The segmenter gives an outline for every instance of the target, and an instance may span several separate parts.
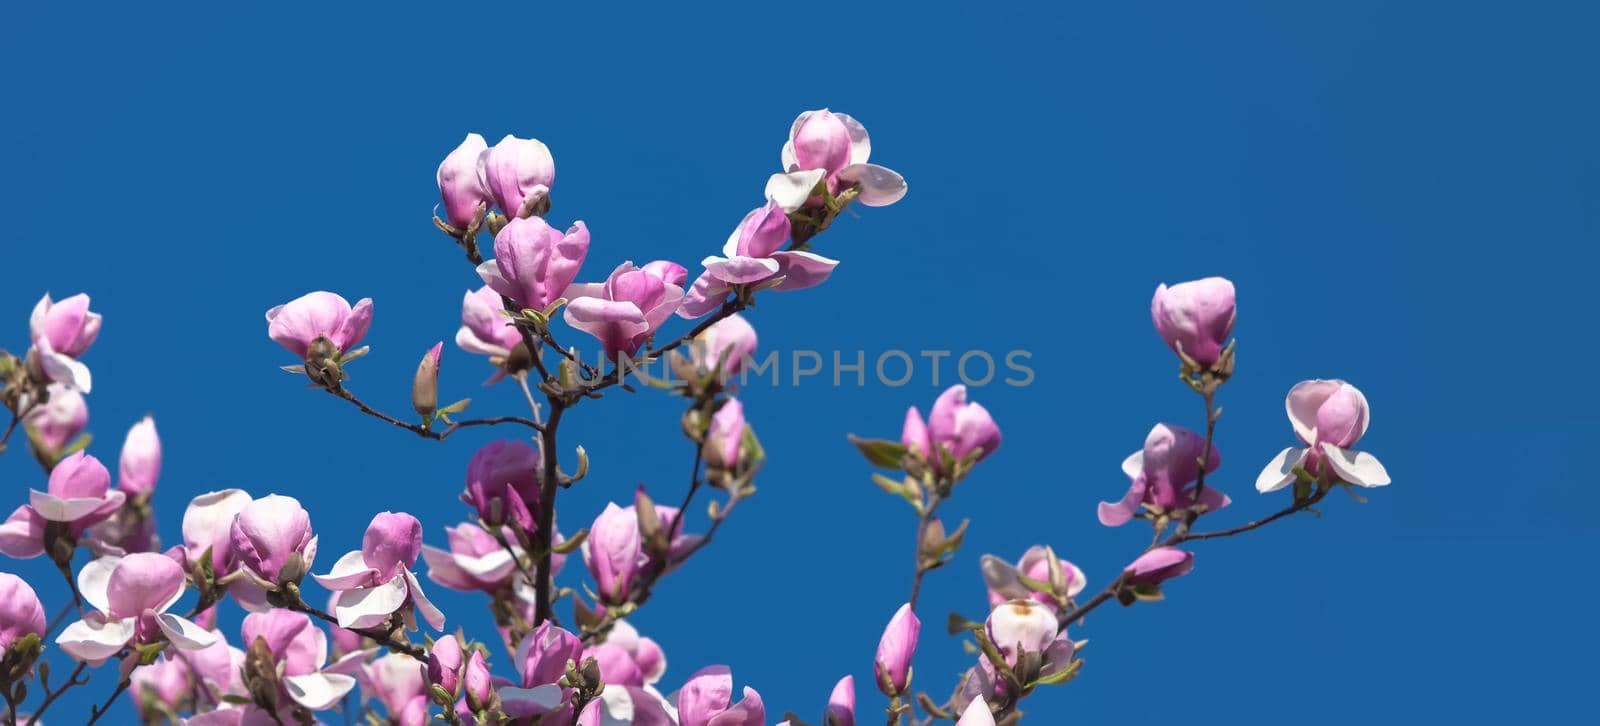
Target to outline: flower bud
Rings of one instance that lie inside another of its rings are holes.
[[[422,416],[429,416],[437,409],[438,395],[438,377],[442,354],[442,341],[431,348],[422,358],[415,374],[412,389],[412,401],[414,409]]]
[[[909,686],[912,662],[920,630],[920,622],[908,603],[899,608],[886,627],[881,637],[874,665],[875,682],[886,695],[893,697],[906,693]]]
[[[510,522],[530,534],[536,526],[531,512],[538,506],[542,465],[539,452],[527,443],[515,440],[504,440],[489,443],[478,450],[469,462],[466,489],[461,496],[462,501],[475,509],[482,520],[492,528]]]
[[[1203,368],[1208,368],[1217,362],[1230,336],[1235,320],[1235,290],[1232,282],[1219,276],[1181,283],[1169,287],[1164,284],[1159,286],[1152,300],[1152,318],[1157,332],[1173,351],[1187,356]]]
[[[1049,607],[1030,599],[1020,599],[1006,602],[994,608],[986,622],[985,628],[988,639],[1004,656],[1009,665],[1016,666],[1023,653],[1043,653],[1057,637],[1059,622]]]
[[[488,149],[485,139],[477,133],[469,133],[457,148],[447,155],[438,168],[436,176],[442,202],[448,223],[458,228],[466,229],[477,219],[481,206],[492,200],[484,176],[484,155]]]
[[[853,676],[848,675],[838,681],[830,695],[826,712],[826,722],[821,726],[855,726],[855,711],[856,701]]]
[[[725,380],[741,371],[746,360],[754,357],[758,341],[756,331],[743,316],[734,313],[710,326],[698,336],[692,350],[695,367],[702,375],[721,370],[721,380]]]
[[[532,631],[517,652],[518,669],[522,679],[522,685],[529,688],[556,683],[565,673],[567,661],[578,659],[583,648],[581,641],[571,633],[546,621]]]
[[[48,387],[48,400],[33,407],[23,421],[41,443],[53,451],[59,451],[80,434],[86,425],[89,414],[84,397],[75,388],[59,383],[50,383]]]
[[[1170,547],[1159,547],[1143,554],[1125,568],[1126,582],[1131,585],[1158,584],[1164,581],[1187,574],[1193,570],[1193,554]]]
[[[759,693],[747,686],[743,689],[743,699],[737,704],[732,703],[733,681],[730,670],[725,666],[716,665],[704,668],[690,677],[678,693],[679,726],[752,726],[765,723],[765,708]]]
[[[498,293],[510,298],[524,308],[543,311],[562,295],[572,283],[587,254],[591,237],[583,221],[576,222],[564,233],[553,228],[542,217],[512,219],[494,239],[495,258],[482,263],[477,270],[484,282]]]
[[[554,182],[555,170],[553,158],[545,144],[536,139],[521,139],[508,135],[482,154],[482,175],[488,190],[505,215],[512,218],[525,217],[533,211],[535,205],[547,195]]]
[[[447,635],[435,641],[429,653],[426,667],[428,683],[442,687],[453,698],[459,694],[463,656],[459,639],[454,635]]]
[[[942,449],[947,449],[955,459],[960,460],[974,450],[982,449],[977,461],[986,458],[999,448],[1001,441],[1001,433],[987,410],[978,403],[967,403],[966,386],[957,384],[951,387],[939,396],[930,411],[927,424],[930,447],[936,455]]]
[[[45,634],[45,617],[42,605],[32,587],[22,578],[10,573],[0,573],[0,655],[9,650],[19,639],[32,635],[42,638]]]
[[[642,546],[636,515],[612,503],[594,520],[584,551],[585,562],[594,578],[601,602],[610,605],[617,605],[628,601],[631,594],[632,581],[638,572],[642,557]]]
[[[705,458],[710,466],[730,470],[736,470],[739,464],[741,447],[746,426],[742,404],[737,398],[729,397],[712,417],[705,439]]]
[[[58,354],[74,358],[81,356],[96,339],[101,326],[102,316],[89,310],[90,300],[88,295],[81,293],[53,302],[49,294],[44,295],[38,302],[31,313],[29,323],[31,341],[37,346],[47,343],[50,350]]]
[[[840,118],[825,108],[804,116],[792,133],[793,154],[800,169],[823,169],[831,174],[840,170],[850,163],[852,147],[850,131]]]
[[[239,565],[248,569],[259,578],[269,583],[297,582],[305,573],[316,550],[316,541],[308,515],[295,498],[274,494],[251,502],[240,509],[231,526],[230,541],[232,551]]]
[[[117,488],[130,495],[149,494],[155,487],[162,465],[162,449],[153,418],[146,416],[129,429],[121,451]]]
[[[470,709],[475,712],[482,711],[490,704],[493,692],[490,674],[481,650],[474,649],[466,664],[462,678],[466,700]]]

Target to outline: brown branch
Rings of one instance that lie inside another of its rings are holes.
[[[423,662],[427,662],[427,653],[422,647],[396,638],[393,631],[382,631],[375,629],[344,628],[357,634],[371,639],[392,652],[404,654]],[[336,617],[304,602],[299,593],[298,588],[294,588],[285,593],[289,596],[285,605],[288,609],[307,614],[331,624],[342,628]]]
[[[552,578],[552,548],[556,499],[560,477],[556,433],[568,402],[561,397],[549,396],[550,414],[547,423],[540,429],[543,467],[535,545],[536,553],[535,608],[534,627],[552,618],[551,582]]]
[[[517,424],[538,430],[542,430],[542,425],[529,418],[513,416],[502,416],[458,421],[441,430],[435,430],[424,425],[405,422],[375,409],[359,399],[354,393],[341,386],[337,388],[325,388],[329,393],[349,402],[357,407],[361,412],[430,440],[442,441],[460,429],[482,426],[490,426],[504,424]]]
[[[79,677],[87,667],[87,662],[79,662],[75,669],[70,673],[67,679],[59,688],[52,691],[48,689],[48,683],[42,683],[46,688],[46,697],[37,708],[29,717],[27,726],[34,726],[45,710],[57,700],[61,695],[74,686],[87,684],[90,679],[79,680]]]

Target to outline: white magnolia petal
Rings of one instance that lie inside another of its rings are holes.
[[[850,164],[863,164],[867,162],[870,156],[871,148],[870,138],[864,126],[857,120],[847,114],[838,113],[834,114],[845,126],[849,133],[851,141],[851,147]]]
[[[890,169],[874,164],[852,164],[839,171],[837,177],[840,181],[860,186],[858,200],[863,204],[870,207],[880,207],[892,205],[904,197],[908,190],[908,186],[902,175]]]
[[[1142,475],[1143,463],[1143,453],[1142,449],[1132,453],[1122,462],[1121,467],[1123,473],[1131,479],[1135,479]]]
[[[511,553],[503,549],[498,549],[479,557],[456,555],[453,559],[455,564],[467,573],[478,579],[486,581],[496,581],[507,577],[516,565]]]
[[[497,692],[502,702],[502,706],[508,715],[514,718],[523,718],[547,712],[565,701],[565,691],[561,686],[554,684],[544,684],[532,688],[502,687]]]
[[[477,337],[470,327],[464,325],[459,328],[455,338],[456,345],[465,352],[481,355],[499,356],[504,357],[509,355],[509,351],[504,347],[494,343],[484,341]]]
[[[1278,490],[1292,483],[1297,478],[1293,468],[1300,466],[1309,453],[1309,449],[1291,447],[1280,451],[1264,468],[1258,476],[1256,487],[1258,492],[1266,493]]]
[[[368,628],[380,625],[404,604],[408,591],[405,576],[397,575],[388,582],[374,587],[348,590],[341,592],[336,602],[335,613],[340,626],[346,628]]]
[[[133,617],[100,622],[96,619],[79,620],[66,627],[55,639],[56,645],[78,660],[96,664],[116,654],[134,636],[136,621]]]
[[[78,589],[86,601],[103,613],[110,611],[108,592],[108,587],[111,574],[120,558],[114,557],[100,557],[84,565],[77,577]]]
[[[793,212],[805,204],[826,172],[820,169],[775,174],[769,177],[765,190],[765,197],[774,202],[786,212]]]
[[[791,172],[798,169],[798,161],[794,151],[792,140],[785,142],[780,153],[780,163],[785,172]]]
[[[89,368],[83,363],[71,357],[50,350],[46,343],[39,348],[41,366],[47,378],[87,394],[91,392],[92,378]]]
[[[1330,465],[1343,481],[1363,487],[1378,487],[1390,484],[1391,480],[1385,468],[1376,457],[1365,452],[1353,451],[1336,447],[1331,444],[1323,443],[1322,448]]]
[[[996,722],[990,708],[983,698],[979,697],[972,700],[958,720],[955,726],[995,726]]]
[[[425,621],[436,631],[442,631],[445,623],[445,616],[426,596],[415,574],[408,570],[402,571],[413,603],[413,608],[420,613]]]
[[[364,585],[376,571],[367,565],[360,549],[348,553],[335,562],[329,573],[322,575],[312,574],[313,579],[330,590],[349,590]]]
[[[173,645],[184,650],[199,650],[209,647],[217,642],[217,635],[195,623],[184,618],[168,613],[162,613],[156,616],[157,624]]]
[[[324,673],[344,674],[353,676],[360,673],[367,660],[382,649],[375,647],[374,648],[362,649],[350,652],[341,656],[332,663],[322,669]]]
[[[320,672],[301,675],[284,677],[283,681],[290,696],[295,702],[313,711],[324,710],[330,708],[337,703],[356,685],[356,679],[350,675]]]
[[[62,498],[37,490],[31,490],[29,503],[38,514],[46,520],[58,522],[73,522],[93,513],[107,502],[104,498]]]

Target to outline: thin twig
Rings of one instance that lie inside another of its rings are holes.
[[[90,679],[79,680],[79,677],[87,667],[87,663],[80,661],[76,667],[69,675],[67,679],[58,689],[51,691],[47,689],[45,698],[34,712],[30,715],[27,726],[34,726],[45,711],[52,704],[65,692],[74,686],[87,684]]]
[[[489,426],[503,424],[517,424],[538,430],[542,428],[541,424],[531,419],[513,416],[505,416],[457,421],[445,429],[437,431],[425,426],[402,421],[375,409],[359,399],[354,393],[343,387],[335,389],[325,389],[330,393],[353,404],[362,412],[427,439],[441,441],[460,429],[479,426]]]
[[[567,404],[562,398],[549,397],[550,413],[547,423],[541,428],[541,442],[543,467],[536,536],[535,608],[534,627],[552,618],[551,584],[552,576],[552,547],[556,497],[560,480],[556,433]]]
[[[916,534],[914,568],[914,576],[908,602],[911,611],[915,611],[921,587],[925,573],[932,568],[924,567],[922,552],[922,544],[928,528],[933,520],[935,511],[943,500],[938,493],[933,493],[919,518],[919,522]]]
[[[427,652],[419,646],[395,638],[393,633],[370,629],[344,628],[371,639],[392,652],[405,654],[421,662],[427,662]],[[304,602],[297,590],[291,593],[286,608],[307,614],[339,627],[343,627],[334,616]]]

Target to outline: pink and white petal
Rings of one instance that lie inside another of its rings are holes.
[[[606,298],[605,291],[605,283],[574,283],[568,286],[561,296],[564,297],[570,301],[585,297]]]
[[[866,163],[870,157],[871,147],[870,139],[866,129],[860,122],[847,114],[837,113],[835,115],[845,126],[849,133],[851,141],[851,153],[849,163],[853,165]]]
[[[772,254],[771,258],[779,263],[777,274],[784,279],[772,289],[782,291],[807,288],[820,284],[828,278],[840,262],[813,253],[800,251],[780,251]]]
[[[1327,461],[1343,481],[1367,488],[1386,486],[1392,482],[1385,468],[1377,458],[1365,452],[1347,450],[1324,443],[1321,448],[1327,456]]]
[[[217,642],[216,634],[187,619],[168,613],[161,613],[155,618],[159,627],[173,645],[182,650],[200,650],[209,647]]]
[[[313,579],[330,590],[348,590],[368,585],[379,572],[366,564],[363,554],[359,549],[348,553],[335,562],[329,573],[322,575],[312,574]]]
[[[643,313],[649,329],[652,333],[660,328],[669,317],[682,305],[685,294],[684,289],[676,285],[667,284],[663,289],[664,294],[660,303]]]
[[[1326,380],[1316,379],[1301,382],[1292,387],[1286,398],[1286,410],[1295,431],[1302,441],[1309,445],[1315,444],[1316,416],[1317,410],[1343,385],[1343,381],[1335,379]]]
[[[614,301],[592,297],[586,297],[572,300],[564,310],[563,317],[567,324],[609,343],[618,339],[625,341],[648,330],[648,323],[636,304],[626,301]]]
[[[94,513],[107,501],[103,498],[69,498],[65,499],[37,490],[30,490],[30,506],[46,520],[58,522],[74,522]]]
[[[325,710],[337,704],[356,684],[356,679],[348,675],[322,672],[283,677],[283,682],[290,697],[297,703],[313,711]]]
[[[517,291],[516,286],[504,277],[495,259],[490,259],[480,264],[476,270],[483,282],[496,292],[509,297],[514,295]]]
[[[902,199],[908,191],[908,186],[903,177],[897,172],[875,164],[852,164],[839,171],[836,177],[840,180],[858,186],[860,190],[858,200],[863,204],[870,207],[880,207],[892,205]]]
[[[92,384],[92,376],[88,367],[83,363],[72,357],[55,352],[47,339],[41,338],[38,343],[39,360],[44,373],[50,380],[75,389],[86,394],[91,392]]]
[[[1265,493],[1276,491],[1292,483],[1297,478],[1293,468],[1301,465],[1310,449],[1290,447],[1281,451],[1267,464],[1259,475],[1256,484],[1258,492]]]
[[[786,212],[792,212],[802,207],[815,191],[818,184],[826,174],[824,169],[809,170],[775,174],[770,177],[765,188],[765,196]]]
[[[0,553],[15,559],[29,559],[43,555],[43,532],[46,522],[29,505],[21,505],[16,508],[0,527]]]
[[[403,606],[409,591],[404,575],[397,575],[388,582],[374,587],[342,591],[335,604],[335,613],[340,628],[370,628],[384,623],[390,615]]]
[[[1144,454],[1142,450],[1138,450],[1129,455],[1121,464],[1121,471],[1131,479],[1135,479],[1141,476],[1143,472],[1143,458]]]
[[[1073,597],[1080,593],[1086,586],[1086,576],[1082,570],[1074,564],[1070,563],[1064,563],[1070,572],[1067,593],[1068,597]]]
[[[325,673],[335,673],[355,676],[361,672],[368,659],[379,652],[380,648],[368,648],[350,652],[343,655],[321,670]]]
[[[76,621],[67,627],[56,637],[55,644],[77,660],[96,664],[115,655],[135,635],[136,619],[126,618],[102,622],[95,618]]]
[[[954,726],[995,726],[996,724],[993,714],[984,697],[977,697],[970,702]]]
[[[260,584],[249,579],[239,579],[230,584],[227,589],[228,593],[237,604],[248,612],[267,612],[273,608],[267,600],[267,592]],[[240,572],[248,572],[246,568],[240,568]]]
[[[463,351],[474,354],[494,356],[509,356],[509,350],[495,343],[483,341],[467,326],[462,326],[458,331],[455,338],[456,345]]]
[[[425,621],[436,631],[442,631],[445,623],[445,616],[426,596],[415,574],[409,570],[405,570],[404,575],[413,604],[414,609],[420,613]]]
[[[108,588],[111,574],[120,559],[116,557],[100,557],[84,565],[77,577],[79,591],[87,602],[102,613],[110,611]]]
[[[1213,513],[1231,504],[1231,498],[1219,489],[1212,486],[1206,486],[1200,493],[1198,502],[1206,507],[1205,513]]]
[[[678,316],[687,319],[695,319],[713,312],[722,305],[732,288],[708,273],[702,273],[690,287],[677,311]]]
[[[1098,506],[1098,520],[1105,526],[1120,526],[1131,520],[1137,512],[1144,499],[1147,488],[1147,483],[1142,476],[1134,479],[1130,484],[1129,490],[1119,502],[1101,502]]]
[[[780,265],[776,259],[735,256],[726,258],[714,256],[709,256],[701,261],[708,273],[721,281],[731,284],[748,284],[769,278],[778,272]]]
[[[420,554],[428,567],[427,576],[433,581],[449,589],[461,591],[473,591],[478,589],[478,584],[460,565],[456,556],[449,552],[429,545],[424,545]],[[508,553],[506,560],[509,564],[510,558]]]
[[[532,688],[502,687],[497,692],[502,702],[502,706],[507,715],[513,718],[527,718],[548,712],[560,706],[566,699],[565,689],[555,684],[544,684]]]
[[[786,172],[792,172],[798,170],[798,161],[794,151],[792,137],[791,140],[785,142],[780,152],[780,161],[781,167]]]
[[[458,555],[454,557],[454,563],[467,574],[476,579],[483,581],[492,582],[502,580],[510,576],[515,566],[512,554],[502,549],[490,552],[480,557]]]

